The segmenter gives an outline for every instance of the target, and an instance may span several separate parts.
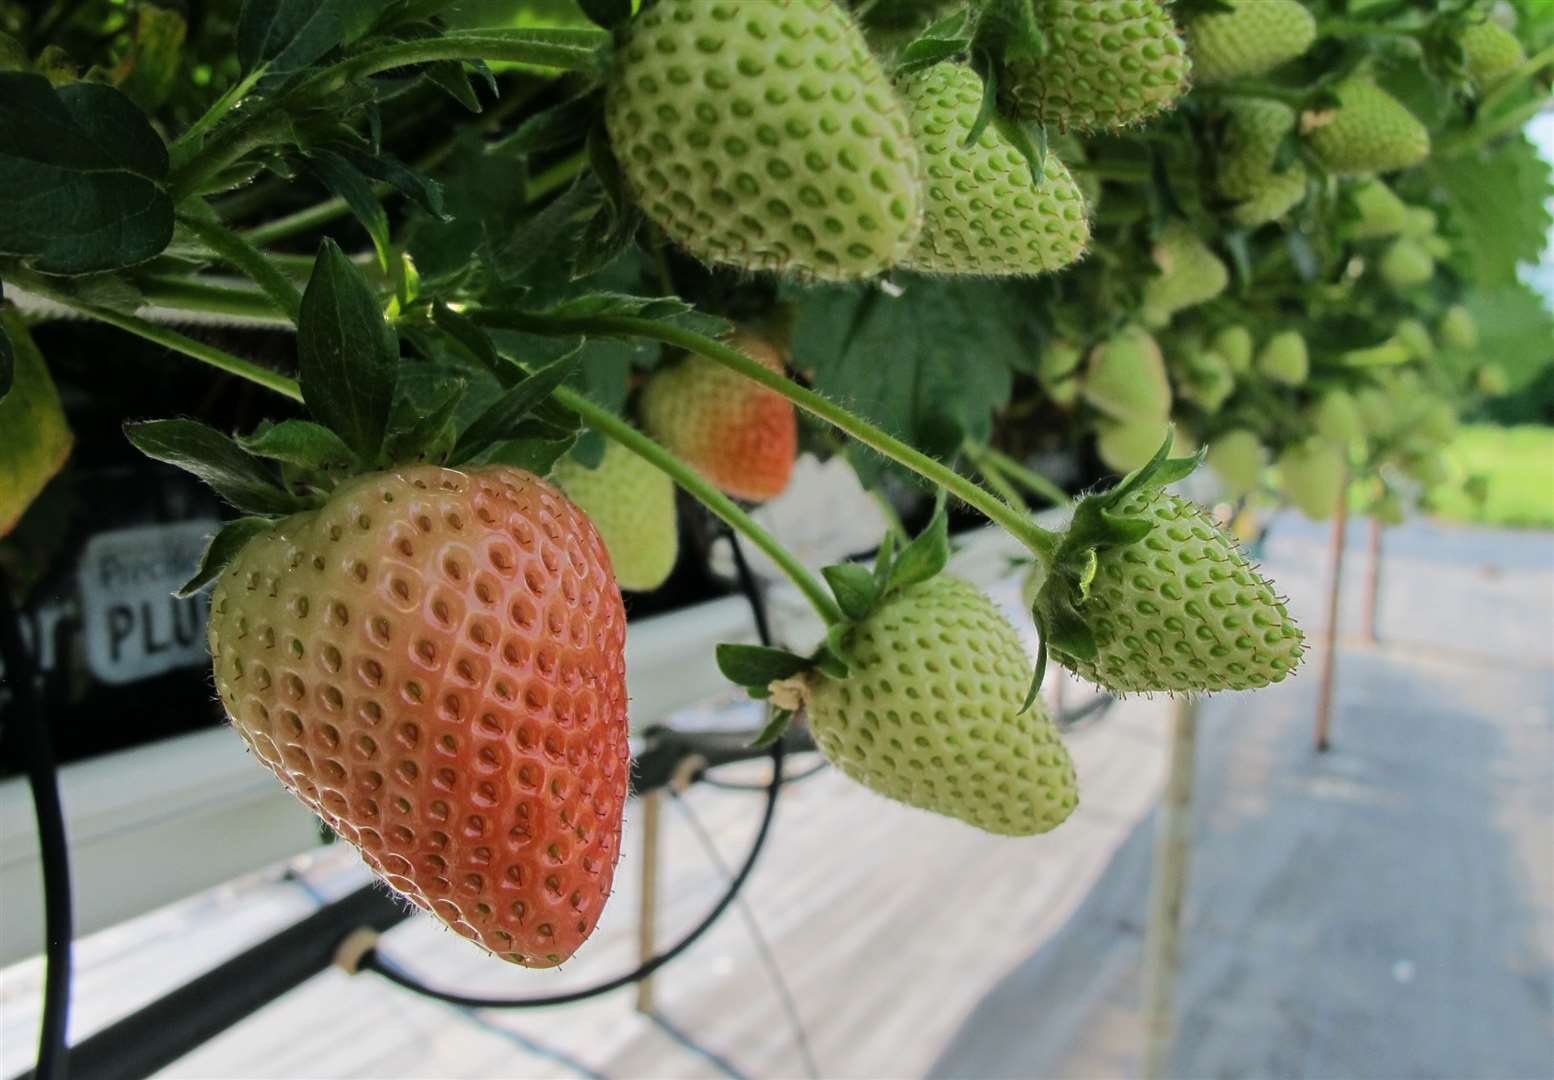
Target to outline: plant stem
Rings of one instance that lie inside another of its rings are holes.
[[[490,29],[475,31],[455,31],[436,37],[402,42],[377,48],[340,62],[320,73],[303,92],[325,96],[359,80],[385,70],[443,60],[498,60],[525,63],[540,67],[579,71],[589,71],[596,63],[595,49],[609,38],[605,33]]]
[[[1048,500],[1056,506],[1063,507],[1072,506],[1073,500],[1064,491],[1050,480],[995,448],[990,446],[979,448],[988,455],[993,463],[1002,473],[1024,487],[1032,493]]]
[[[575,412],[592,428],[636,454],[664,473],[726,523],[742,534],[772,559],[801,592],[828,626],[844,621],[844,616],[829,592],[792,554],[736,504],[683,461],[612,412],[600,406],[576,391],[563,387],[554,392],[555,401]]]
[[[1015,507],[1021,506],[1024,501],[1020,493],[992,463],[986,455],[981,453],[969,441],[963,448],[983,482],[1005,501]]]
[[[178,220],[191,230],[215,254],[248,276],[267,294],[295,325],[302,302],[302,295],[295,285],[249,241],[218,221],[208,206],[201,202],[195,204],[197,210],[178,214]]]
[[[1550,45],[1529,57],[1501,79],[1496,88],[1484,97],[1480,105],[1480,113],[1492,113],[1496,107],[1505,101],[1521,87],[1525,81],[1546,66],[1554,62],[1554,45]]]
[[[220,96],[192,125],[176,138],[169,148],[169,153],[176,157],[183,148],[202,136],[221,119],[244,97],[250,92],[267,71],[268,63],[260,65]]]
[[[290,132],[290,125],[284,116],[270,115],[267,102],[246,118],[240,118],[221,131],[196,154],[169,174],[166,185],[177,203],[199,190],[215,176],[252,150],[281,140]]]
[[[271,321],[281,328],[289,321],[285,313],[265,294],[254,289],[226,286],[190,278],[152,277],[136,283],[146,301],[159,307]]]
[[[526,202],[532,202],[565,185],[588,167],[589,163],[586,153],[579,153],[556,163],[527,182],[524,193]]]
[[[1049,564],[1056,551],[1058,537],[1000,499],[947,466],[885,432],[828,399],[789,380],[729,346],[689,330],[654,320],[629,317],[562,319],[526,313],[474,312],[477,321],[543,333],[633,337],[654,340],[701,355],[772,389],[806,411],[944,489],[1006,529],[1029,548],[1044,564]]]

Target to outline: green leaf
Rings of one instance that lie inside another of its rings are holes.
[[[1031,708],[1038,696],[1043,683],[1049,657],[1044,635],[1038,642],[1037,657],[1032,679],[1030,683],[1019,713],[1023,714]]]
[[[181,53],[187,33],[187,26],[183,15],[176,11],[149,3],[141,3],[135,10],[136,22],[132,47],[115,70],[116,80],[127,94],[144,110],[153,111],[162,106],[175,88],[181,61]]]
[[[880,589],[869,569],[856,563],[844,563],[823,568],[822,572],[845,615],[855,621],[865,618],[874,607],[879,598]]]
[[[530,115],[493,148],[493,152],[532,154],[576,145],[586,139],[592,122],[599,113],[600,105],[599,97],[595,92],[570,99]]]
[[[270,64],[268,76],[289,74],[309,65],[338,46],[348,43],[367,31],[389,5],[389,0],[244,0],[238,20],[237,35],[237,53],[244,72],[248,73],[264,62]]]
[[[301,387],[305,403],[315,417],[337,433],[365,464],[377,462],[394,399],[399,353],[397,339],[363,273],[341,251],[331,239],[321,244],[304,296],[298,324],[298,349]]]
[[[402,399],[396,408],[396,417],[402,407],[411,412],[403,425],[391,420],[389,433],[385,441],[385,458],[391,463],[405,463],[420,460],[441,460],[452,449],[457,436],[456,418],[467,384],[462,380],[450,380],[431,391],[431,407],[422,414]]]
[[[336,151],[365,175],[390,185],[433,217],[441,221],[450,219],[445,209],[442,185],[408,166],[392,155],[380,150],[373,151],[366,147],[338,146]]]
[[[482,105],[469,79],[467,70],[461,61],[445,60],[426,65],[425,74],[427,79],[450,95],[457,102],[473,113],[482,113]]]
[[[355,455],[333,431],[315,422],[297,419],[288,419],[277,423],[263,425],[250,436],[237,438],[236,442],[249,454],[309,469],[323,471],[348,467],[355,461]]]
[[[433,306],[432,312],[435,325],[441,329],[470,355],[504,383],[510,384],[521,374],[521,370],[498,355],[490,338],[482,328],[467,317],[453,311],[444,304],[438,303]]]
[[[772,709],[772,717],[750,742],[750,749],[755,750],[764,750],[768,747],[776,745],[777,741],[788,733],[788,729],[793,723],[793,712],[788,709]]]
[[[304,508],[304,504],[280,486],[271,474],[227,436],[204,424],[191,419],[170,419],[125,424],[125,433],[134,446],[149,457],[182,468],[200,479],[236,508],[254,514],[288,514]]]
[[[209,542],[194,575],[174,592],[174,597],[183,598],[196,594],[216,579],[249,541],[271,529],[274,523],[267,518],[243,517],[224,524]]]
[[[836,623],[827,628],[826,643],[815,653],[814,662],[815,667],[829,677],[836,679],[846,678],[850,670],[847,658],[848,650],[848,641],[853,627],[846,623]]]
[[[575,441],[575,436],[569,435],[562,437],[537,436],[511,439],[494,444],[473,459],[470,463],[506,465],[526,470],[540,476],[546,476],[558,461],[570,451]]]
[[[889,573],[894,561],[894,552],[896,540],[896,533],[892,530],[885,532],[876,555],[873,570],[873,577],[877,587],[881,592],[885,588]]]
[[[309,151],[307,156],[312,171],[325,188],[344,201],[372,239],[381,266],[386,269],[389,263],[391,242],[387,215],[368,177],[357,167],[341,155],[331,150],[319,148]]]
[[[161,185],[169,169],[166,148],[146,117],[124,93],[101,83],[76,82],[55,90],[44,76],[0,71],[0,192],[4,192],[5,210],[0,215],[0,253],[27,258],[38,271],[54,274],[77,274],[121,268],[143,262],[164,251],[174,235],[173,202]]]
[[[716,646],[715,657],[720,670],[729,681],[743,687],[764,687],[775,681],[790,678],[809,669],[813,665],[810,660],[783,650],[764,646],[724,643]]]
[[[948,518],[942,505],[935,513],[928,526],[901,553],[892,570],[889,588],[903,589],[932,578],[943,570],[949,559]]]
[[[29,506],[68,459],[73,443],[57,391],[42,357],[17,311],[0,308],[0,338],[6,342],[5,352],[10,373],[9,392],[0,398],[0,538],[8,534]]]
[[[608,30],[624,23],[632,16],[633,0],[578,0],[578,6],[588,18],[601,27]]]
[[[577,367],[578,355],[575,351],[514,384],[461,434],[449,459],[449,464],[456,465],[467,461],[490,445],[513,437],[515,428],[521,424],[561,386]]]

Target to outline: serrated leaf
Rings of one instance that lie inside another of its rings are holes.
[[[322,242],[302,301],[297,340],[303,398],[313,416],[337,433],[365,464],[377,461],[393,405],[399,357],[397,335],[384,318],[377,299],[364,276],[331,239]]]
[[[156,460],[181,468],[197,477],[233,506],[251,514],[288,514],[303,509],[304,505],[298,498],[280,487],[274,477],[227,436],[204,424],[191,419],[167,419],[125,424],[125,435],[139,451]]]
[[[406,165],[400,160],[385,152],[354,147],[343,147],[337,151],[363,173],[377,180],[387,183],[438,221],[450,220],[445,208],[442,186],[435,180]]]
[[[856,563],[845,563],[824,567],[822,572],[845,615],[850,619],[856,621],[863,619],[871,612],[879,598],[880,589],[869,569]]]
[[[421,460],[440,460],[452,449],[457,437],[456,417],[467,385],[462,380],[451,380],[444,386],[432,392],[430,407],[423,413],[414,413],[401,427],[392,418],[385,442],[385,459],[391,463],[405,463]],[[396,418],[402,407],[412,408],[403,400],[396,405]]]
[[[345,201],[353,215],[368,233],[373,242],[381,268],[387,269],[390,257],[390,235],[387,215],[369,179],[362,171],[340,154],[326,148],[317,148],[308,152],[307,158],[311,171],[329,192]]]
[[[765,646],[723,643],[716,646],[715,656],[719,669],[728,680],[740,686],[766,687],[772,682],[793,677],[813,667],[811,660],[780,649]]]
[[[769,720],[749,745],[753,749],[761,749],[768,748],[778,742],[786,733],[795,715],[792,711],[784,709],[774,709]]]
[[[461,434],[449,458],[449,463],[455,465],[468,461],[486,447],[513,437],[515,428],[550,397],[577,368],[578,352],[574,352],[536,371],[513,385]]]
[[[212,537],[203,554],[195,574],[174,592],[174,597],[185,598],[196,594],[216,579],[249,541],[271,529],[274,523],[269,519],[256,517],[244,517],[226,523]]]
[[[942,505],[922,533],[904,548],[891,571],[889,589],[903,589],[930,579],[940,573],[947,564],[950,553],[948,535],[948,517]]]
[[[444,60],[427,65],[424,73],[427,79],[472,113],[482,113],[482,105],[470,81],[463,62],[452,60]]]
[[[0,191],[4,191],[5,211],[0,214],[0,253],[27,258],[39,272],[73,275],[121,268],[143,262],[162,252],[173,238],[173,201],[162,186],[169,167],[165,145],[145,116],[126,95],[104,84],[77,82],[56,89],[40,74],[0,71]]]
[[[349,467],[355,460],[355,456],[337,434],[321,424],[301,419],[287,419],[278,423],[265,425],[248,437],[238,437],[235,442],[250,454],[317,471]]]
[[[238,19],[237,34],[237,54],[244,73],[250,72],[263,63],[268,63],[268,77],[285,75],[306,67],[338,46],[349,43],[372,27],[392,0],[244,0]]]

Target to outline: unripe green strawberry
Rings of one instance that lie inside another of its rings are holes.
[[[1364,426],[1353,398],[1344,390],[1332,390],[1323,394],[1309,410],[1309,421],[1316,432],[1322,437],[1340,446],[1346,446],[1364,435]]]
[[[810,729],[821,752],[848,776],[886,797],[1003,835],[1028,835],[1050,831],[1069,817],[1079,799],[1070,757],[1040,704],[1021,710],[1033,674],[1026,649],[1016,631],[979,590],[960,580],[943,576],[906,588],[847,631],[841,650],[850,670],[844,679],[813,672],[806,691]]]
[[[1437,326],[1438,337],[1444,347],[1457,350],[1468,351],[1477,348],[1479,339],[1477,323],[1470,311],[1462,305],[1458,304],[1450,307],[1444,312]]]
[[[1276,334],[1266,342],[1257,357],[1257,369],[1264,377],[1272,381],[1291,386],[1304,385],[1309,373],[1309,355],[1305,338],[1296,330],[1287,330]]]
[[[1430,253],[1414,240],[1399,238],[1390,244],[1378,264],[1378,269],[1384,281],[1393,289],[1404,289],[1416,287],[1431,281],[1435,272],[1435,262]]]
[[[1277,463],[1281,482],[1281,489],[1287,499],[1309,518],[1316,521],[1327,520],[1335,510],[1343,488],[1346,469],[1344,457],[1338,448],[1320,437],[1314,437],[1291,445],[1281,453]]]
[[[1190,21],[1187,27],[1195,73],[1200,82],[1212,83],[1263,74],[1305,53],[1316,40],[1316,20],[1299,0],[1229,0],[1233,10],[1202,15]]]
[[[1503,366],[1493,361],[1481,366],[1475,374],[1475,386],[1478,392],[1490,397],[1500,397],[1510,390],[1510,380]]]
[[[1051,657],[1076,674],[1115,692],[1207,692],[1252,689],[1281,681],[1297,667],[1303,653],[1303,637],[1268,581],[1261,577],[1237,547],[1196,504],[1148,486],[1125,497],[1112,513],[1151,520],[1154,527],[1137,542],[1097,548],[1093,577],[1078,613],[1093,636],[1098,655],[1087,660],[1054,647]]]
[[[1459,428],[1457,412],[1451,403],[1439,397],[1429,397],[1417,403],[1409,426],[1412,434],[1423,440],[1442,446],[1449,444],[1456,438]]]
[[[1296,113],[1290,106],[1264,99],[1241,99],[1231,103],[1226,133],[1225,151],[1219,163],[1219,189],[1224,196],[1236,202],[1228,214],[1235,223],[1251,227],[1278,220],[1304,199],[1307,188],[1307,169],[1297,159],[1281,170],[1276,167],[1279,147],[1295,127]]]
[[[1120,422],[1102,420],[1097,423],[1097,454],[1107,467],[1120,474],[1126,474],[1148,463],[1161,445],[1170,425],[1166,418],[1136,418]]]
[[[1047,395],[1058,405],[1068,407],[1077,400],[1081,387],[1077,369],[1084,358],[1084,353],[1070,342],[1063,340],[1049,341],[1042,350],[1038,363],[1037,378]]]
[[[1384,182],[1370,177],[1348,188],[1348,195],[1355,212],[1355,217],[1347,221],[1341,226],[1345,236],[1358,240],[1383,238],[1398,235],[1404,231],[1408,220],[1408,208]]]
[[[1428,490],[1445,486],[1452,478],[1451,466],[1439,451],[1431,451],[1407,457],[1403,463],[1403,471],[1424,489]]]
[[[1216,414],[1235,389],[1235,379],[1228,362],[1212,350],[1201,350],[1188,353],[1180,363],[1181,382],[1181,396],[1196,404],[1208,414]]]
[[[709,263],[833,280],[872,276],[900,262],[912,248],[920,223],[919,164],[905,111],[855,25],[833,0],[777,0],[756,4],[722,0],[662,0],[633,19],[618,45],[607,91],[605,117],[612,145],[633,196],[656,224],[693,255]]]
[[[217,693],[240,736],[297,797],[353,845],[387,883],[467,937],[512,963],[543,967],[564,962],[590,934],[611,891],[629,777],[623,607],[603,541],[586,516],[550,485],[523,470],[499,466],[461,472],[423,465],[361,476],[342,483],[321,509],[291,516],[245,544],[214,588],[208,633]]]
[[[678,551],[678,528],[673,481],[667,475],[631,451],[611,441],[597,467],[590,468],[570,456],[562,459],[553,470],[553,481],[586,513],[604,540],[618,582],[623,589],[649,592],[664,583],[675,565]]]
[[[1405,206],[1404,219],[1401,235],[1409,239],[1423,241],[1435,235],[1439,227],[1439,216],[1428,207],[1418,206]]]
[[[787,488],[797,453],[797,422],[793,404],[780,394],[697,354],[654,373],[643,389],[638,407],[645,431],[731,496],[760,502],[777,496]],[[767,341],[749,334],[737,333],[728,344],[775,371],[783,371],[782,358]]]
[[[1242,374],[1251,371],[1254,354],[1255,345],[1252,335],[1246,327],[1232,324],[1217,331],[1211,340],[1211,348],[1226,360],[1234,374]]]
[[[1515,36],[1495,22],[1487,20],[1467,28],[1457,39],[1464,52],[1469,74],[1483,91],[1493,89],[1526,60],[1526,54],[1520,42]]]
[[[1334,91],[1341,105],[1332,116],[1310,130],[1308,137],[1310,145],[1328,170],[1339,175],[1361,175],[1409,168],[1422,162],[1430,153],[1430,133],[1401,103],[1369,79],[1357,76],[1337,86]]]
[[[983,95],[981,78],[967,66],[947,62],[909,76],[899,84],[923,166],[923,226],[917,243],[903,262],[912,269],[935,273],[998,276],[1029,276],[1058,270],[1082,257],[1089,238],[1089,223],[1083,198],[1064,164],[1052,153],[1046,154],[1041,185],[1033,184],[1028,162],[996,125],[988,125],[974,147],[962,145],[975,122]]]
[[[1207,463],[1221,479],[1227,496],[1234,498],[1250,493],[1260,486],[1262,474],[1268,465],[1269,455],[1267,449],[1254,433],[1245,429],[1234,429],[1219,436],[1210,443],[1206,458]]]
[[[1181,35],[1165,8],[1154,0],[1036,0],[1036,11],[1048,50],[1038,61],[1023,60],[1009,64],[1005,86],[1000,88],[1007,109],[1019,117],[1079,132],[1118,129],[1143,120],[1171,107],[1187,88],[1191,67]]]
[[[1365,387],[1355,393],[1354,398],[1356,409],[1366,433],[1373,438],[1379,438],[1387,435],[1396,428],[1398,418],[1391,399],[1385,391],[1377,387]]]
[[[1181,220],[1174,220],[1165,227],[1154,246],[1152,256],[1159,273],[1148,280],[1144,290],[1142,314],[1147,324],[1157,328],[1167,325],[1177,312],[1208,302],[1223,293],[1229,283],[1229,272],[1225,265],[1191,227]]]
[[[1435,358],[1435,345],[1427,328],[1419,320],[1412,318],[1405,318],[1398,323],[1394,331],[1394,339],[1404,346],[1412,358],[1427,361]]]
[[[1439,261],[1449,259],[1453,253],[1454,249],[1452,243],[1447,239],[1439,235],[1429,235],[1419,241],[1421,247],[1433,258]]]
[[[1091,350],[1082,389],[1085,400],[1114,420],[1162,420],[1169,415],[1172,402],[1171,387],[1162,352],[1154,337],[1141,327],[1128,326]]]

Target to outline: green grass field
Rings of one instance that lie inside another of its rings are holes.
[[[1466,425],[1447,453],[1467,475],[1480,474],[1488,479],[1488,494],[1481,505],[1459,490],[1444,492],[1432,499],[1433,512],[1444,518],[1494,525],[1554,529],[1554,427],[1528,425],[1515,427]]]

